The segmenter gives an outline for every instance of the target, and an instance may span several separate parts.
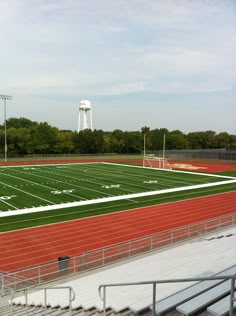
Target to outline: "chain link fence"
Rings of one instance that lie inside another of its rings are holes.
[[[192,149],[190,150],[165,150],[165,157],[168,157],[168,159],[172,159],[197,160],[216,160],[230,162],[235,162],[236,164],[236,150],[216,149]],[[163,152],[164,151],[160,150],[154,152],[155,155],[161,157],[163,156]]]

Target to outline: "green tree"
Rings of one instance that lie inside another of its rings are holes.
[[[231,138],[229,134],[225,132],[222,132],[220,133],[215,136],[215,141],[217,149],[218,148],[225,148],[229,147],[231,142]]]
[[[20,117],[22,118],[9,118],[7,121],[7,127],[10,128],[12,127],[17,129],[20,128],[29,128],[33,126],[38,125],[38,123],[36,122],[34,122],[26,118]]]
[[[29,148],[33,151],[30,153],[41,154],[51,154],[56,153],[57,134],[58,130],[57,128],[53,127],[51,127],[48,123],[44,122],[30,128],[31,139],[29,144]]]
[[[9,128],[7,133],[8,147],[9,154],[12,156],[25,155],[29,154],[30,152],[29,145],[31,137],[30,133],[30,129],[21,127],[22,128],[16,128],[13,127]]]
[[[177,133],[170,132],[172,133],[169,133],[167,138],[166,139],[166,148],[169,149],[174,149],[179,150],[188,148],[187,147],[187,140],[185,135],[181,133]]]
[[[112,152],[117,153],[125,153],[125,136],[123,131],[116,129],[118,130],[114,130],[111,134],[111,146]]]
[[[70,131],[57,131],[56,139],[55,150],[57,153],[64,154],[71,154],[75,152],[74,144],[73,141],[74,133]]]

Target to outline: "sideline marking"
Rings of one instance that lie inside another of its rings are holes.
[[[156,191],[152,191],[132,194],[123,195],[119,196],[115,196],[90,200],[73,202],[54,205],[45,206],[26,209],[22,209],[14,211],[8,211],[0,213],[0,217],[4,217],[23,214],[40,212],[44,211],[60,209],[74,207],[78,206],[95,204],[114,201],[130,199],[148,196],[154,195],[158,195],[166,193],[185,191],[201,188],[205,188],[215,186],[219,186],[227,184],[236,183],[236,178],[233,180],[229,180],[218,182],[203,184],[194,185],[186,187],[181,187]]]

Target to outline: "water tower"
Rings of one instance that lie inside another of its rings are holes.
[[[81,102],[80,100],[79,113],[78,128],[78,132],[80,132],[82,130],[89,129],[93,130],[92,115],[92,111],[91,102],[88,100],[82,100]]]

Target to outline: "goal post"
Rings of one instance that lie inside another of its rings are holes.
[[[172,168],[167,158],[159,157],[152,155],[147,155],[143,157],[143,167],[155,168],[164,169],[172,169]]]

